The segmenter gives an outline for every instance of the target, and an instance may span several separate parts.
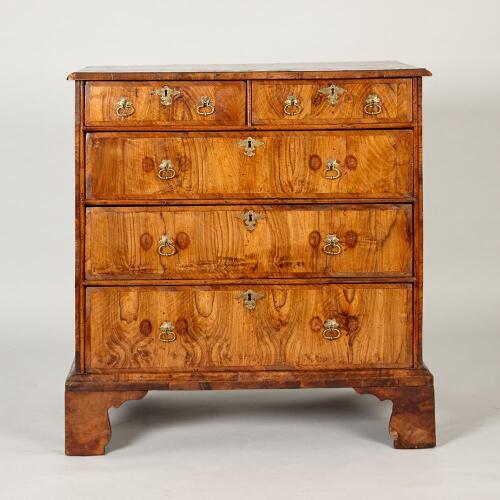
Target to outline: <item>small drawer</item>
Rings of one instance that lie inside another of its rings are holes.
[[[412,205],[330,205],[173,207],[125,208],[121,207],[87,208],[86,253],[86,275],[88,279],[182,279],[359,276],[401,277],[412,276]]]
[[[244,125],[246,120],[246,84],[242,82],[185,82],[175,81],[173,82],[90,82],[86,84],[85,97],[85,125],[90,126],[111,126],[115,127],[158,126],[163,127],[186,126],[203,128],[215,125],[236,126]]]
[[[413,134],[411,130],[395,130],[377,131],[268,132],[237,133],[231,132],[163,132],[159,133],[127,132],[103,132],[87,134],[86,145],[86,197],[91,200],[132,200],[225,199],[330,198],[403,198],[412,196],[413,187],[412,178]]]
[[[396,368],[410,366],[412,358],[412,286],[407,284],[375,285],[252,285],[238,285],[163,287],[91,287],[87,289],[86,342],[86,367],[89,372],[222,370],[233,369],[255,370],[272,369]]]
[[[350,80],[262,81],[252,81],[252,123],[258,125],[262,124],[277,125],[295,124],[312,125],[345,125],[386,123],[405,124],[412,122],[412,79],[351,79]]]

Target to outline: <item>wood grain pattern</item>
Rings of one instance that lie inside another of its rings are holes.
[[[108,414],[108,408],[113,407],[118,407],[128,400],[135,400],[143,398],[147,391],[139,391],[73,392],[66,390],[65,395],[65,454],[76,456],[104,455],[106,446],[111,438],[111,431]]]
[[[389,432],[394,442],[394,447],[400,449],[433,448],[436,444],[434,390],[433,383],[421,386],[409,387],[354,387],[359,394],[373,394],[381,400],[393,400],[393,409],[389,425]]]
[[[412,270],[411,205],[401,205],[269,206],[240,206],[144,208],[87,208],[86,259],[86,279],[181,278],[195,279],[212,278],[245,278],[348,276],[411,276]],[[175,241],[176,253],[168,258],[158,254],[158,241],[163,234],[169,234]],[[328,255],[323,252],[324,240],[329,233],[339,236],[342,252],[338,255]],[[263,217],[252,232],[248,230],[238,215],[250,209]]]
[[[252,124],[259,124],[266,123],[278,125],[297,123],[312,125],[326,123],[335,124],[352,123],[350,124],[365,123],[398,122],[403,124],[412,122],[412,79],[371,79],[369,80],[337,80],[333,82],[329,80],[315,81],[257,81],[252,83]],[[320,88],[328,87],[332,82],[346,90],[340,97],[338,102],[335,106],[330,105],[326,97],[319,92]],[[365,100],[369,94],[376,94],[381,98],[382,112],[377,115],[369,115],[364,112]],[[284,114],[284,103],[288,95],[298,97],[302,110],[299,114],[291,116]]]
[[[89,371],[137,370],[141,372],[164,370],[284,369],[382,367],[407,367],[411,365],[411,313],[412,285],[319,285],[257,286],[255,291],[263,295],[253,311],[246,309],[238,295],[247,290],[249,286],[173,287],[88,288],[86,329],[88,346],[87,364]],[[325,340],[323,322],[329,318],[338,321],[343,337],[333,341]],[[165,320],[175,324],[177,339],[173,342],[163,343],[158,339],[159,327]]]
[[[244,125],[246,120],[245,112],[246,106],[246,89],[245,82],[176,82],[174,86],[167,82],[97,82],[87,83],[85,89],[86,94],[85,107],[85,124],[89,126],[96,125],[112,126],[118,128],[132,125],[136,126],[155,125],[167,126],[188,125],[192,127],[205,128],[218,124],[231,125]],[[166,106],[161,104],[160,96],[151,94],[151,90],[160,89],[164,84],[174,87],[182,93],[172,100],[172,105]],[[132,101],[135,111],[132,115],[121,119],[116,113],[116,104],[121,97],[127,97]],[[214,101],[215,111],[212,115],[204,116],[198,114],[196,110],[202,96],[208,96]]]
[[[413,132],[409,130],[392,131],[276,132],[252,134],[252,138],[263,142],[256,148],[254,157],[247,156],[238,142],[250,136],[239,133],[105,133],[86,134],[86,197],[91,200],[155,200],[242,198],[367,198],[404,198],[412,195]],[[174,178],[166,180],[159,179],[159,166],[164,159],[171,160],[175,174]],[[340,178],[333,180],[326,179],[326,164],[331,159],[339,161]]]

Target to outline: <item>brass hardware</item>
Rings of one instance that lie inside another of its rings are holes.
[[[341,173],[339,169],[339,161],[334,159],[329,159],[331,160],[327,160],[326,167],[325,177],[330,180],[334,180],[340,177]]]
[[[257,221],[265,218],[265,216],[257,213],[252,210],[248,210],[248,211],[241,213],[236,216],[237,217],[242,220],[243,220],[248,231],[253,231],[256,227]]]
[[[215,107],[213,102],[211,98],[207,96],[202,96],[200,100],[200,104],[199,105],[196,109],[197,113],[203,116],[207,116],[213,114],[215,111]]]
[[[170,321],[166,321],[161,324],[159,328],[160,332],[158,337],[161,342],[173,342],[175,341],[177,337],[175,331],[174,333],[175,328],[174,324]]]
[[[382,110],[381,99],[378,95],[374,94],[369,94],[366,99],[365,101],[364,112],[367,114],[372,115],[376,115],[380,114]]]
[[[325,237],[324,243],[325,241],[325,244],[323,248],[323,252],[329,255],[337,255],[341,253],[342,249],[340,245],[340,241],[338,237],[334,234],[330,234]]]
[[[341,95],[345,93],[345,89],[332,83],[329,87],[321,88],[318,92],[326,96],[329,104],[333,106],[337,104]]]
[[[326,319],[324,322],[324,328],[323,335],[325,339],[330,341],[339,339],[342,335],[339,327],[339,323],[334,319]]]
[[[116,104],[116,108],[115,109],[116,113],[120,118],[124,118],[129,116],[133,114],[135,111],[135,109],[131,101],[126,97],[121,97]]]
[[[301,113],[302,109],[302,107],[300,106],[298,97],[291,95],[293,96],[288,96],[286,100],[285,101],[284,109],[284,113],[292,116]]]
[[[170,235],[166,234],[167,235],[162,235],[159,241],[158,245],[158,253],[162,256],[170,256],[174,255],[177,251],[174,244],[174,240],[172,239]]]
[[[256,309],[256,301],[264,298],[264,294],[259,293],[249,289],[248,290],[237,295],[236,299],[243,299],[243,304],[246,309],[251,310]]]
[[[158,174],[157,174],[159,178],[163,180],[167,180],[171,179],[176,176],[177,173],[171,160],[165,159],[160,163],[159,167]]]
[[[251,157],[255,156],[256,152],[256,148],[263,145],[264,143],[263,141],[256,139],[253,138],[249,136],[247,139],[237,141],[239,146],[243,148],[244,148],[244,154],[249,157]]]
[[[149,93],[152,95],[157,95],[161,97],[160,101],[162,105],[167,107],[172,104],[174,98],[181,94],[181,91],[177,90],[166,85],[161,88],[153,90]]]

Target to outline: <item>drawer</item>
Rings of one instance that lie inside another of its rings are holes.
[[[86,340],[86,370],[91,371],[172,371],[242,369],[321,369],[375,367],[409,367],[411,363],[412,309],[412,285],[297,285],[277,286],[253,284],[245,286],[119,287],[92,287],[87,289]]]
[[[237,206],[121,208],[117,207],[87,208],[86,252],[86,275],[88,279],[166,279],[175,278],[179,279],[353,276],[410,276],[412,272],[412,205],[351,205]]]
[[[187,126],[203,128],[215,125],[236,126],[244,125],[246,120],[246,84],[242,82],[179,82],[90,82],[85,85],[85,125],[90,126],[132,127],[137,126]]]
[[[182,199],[255,198],[404,198],[412,195],[412,173],[413,135],[411,130],[375,131],[282,132],[252,133],[251,137],[242,133],[200,133],[178,132],[148,133],[90,133],[86,139],[86,197],[92,200]]]
[[[410,123],[412,119],[412,79],[352,79],[351,80],[259,81],[252,82],[252,123],[279,125],[292,124],[315,125],[338,124],[343,125],[389,123]]]

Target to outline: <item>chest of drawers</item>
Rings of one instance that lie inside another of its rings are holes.
[[[76,328],[75,361],[66,383],[66,453],[72,455],[102,455],[111,435],[107,409],[155,390],[349,387],[394,402],[389,428],[396,448],[423,448],[435,445],[433,377],[422,361],[422,79],[429,71],[397,63],[222,67],[87,68],[69,76],[76,82]]]

